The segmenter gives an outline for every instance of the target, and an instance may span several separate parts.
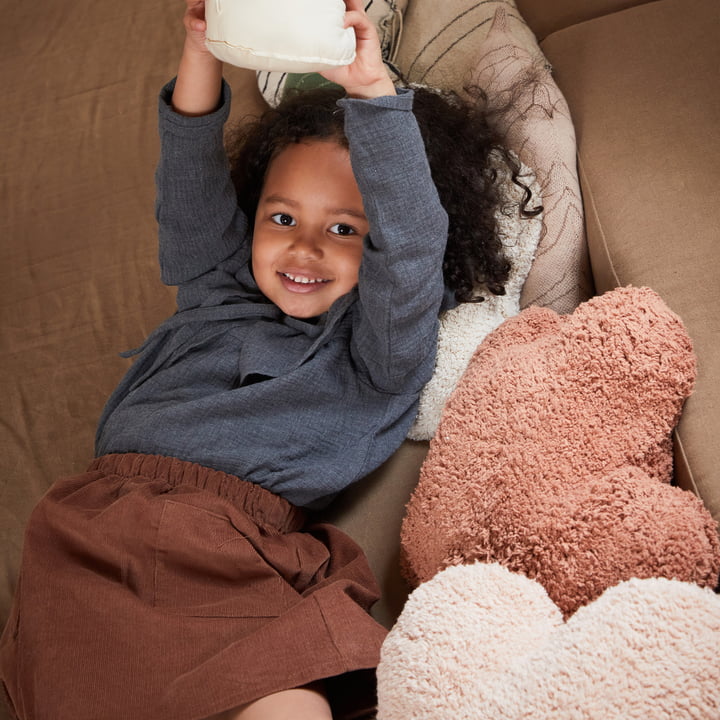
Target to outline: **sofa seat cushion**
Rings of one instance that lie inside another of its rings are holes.
[[[556,80],[572,109],[578,144],[578,158],[591,262],[598,292],[629,284],[651,286],[685,322],[697,352],[699,369],[695,391],[686,404],[676,435],[676,480],[700,496],[716,518],[720,520],[720,483],[716,469],[720,466],[720,358],[716,352],[720,342],[720,250],[718,246],[720,219],[717,210],[717,183],[720,164],[720,96],[717,83],[720,49],[716,36],[720,21],[720,4],[715,0],[658,0],[574,26],[550,35],[541,45],[554,68]]]

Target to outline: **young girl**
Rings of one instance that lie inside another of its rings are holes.
[[[358,0],[347,0],[347,21],[358,37],[355,63],[324,74],[345,89],[346,98],[292,100],[245,133],[231,170],[223,146],[223,126],[229,112],[230,92],[222,80],[220,64],[205,50],[203,2],[187,0],[186,40],[176,80],[163,89],[160,101],[161,155],[157,174],[161,272],[164,282],[178,286],[177,312],[150,336],[103,412],[97,433],[97,458],[85,474],[58,481],[40,502],[29,521],[15,606],[0,646],[1,676],[18,718],[40,720],[198,720],[202,718],[331,718],[331,699],[346,693],[357,710],[371,710],[373,695],[364,696],[361,684],[377,663],[385,631],[368,615],[378,591],[361,550],[335,527],[308,524],[307,510],[323,507],[337,493],[381,464],[400,444],[412,422],[421,389],[432,375],[439,309],[482,288],[499,293],[508,270],[491,220],[498,196],[489,162],[493,138],[478,131],[477,115],[432,93],[396,92],[382,64],[377,37]],[[425,107],[438,130],[417,128]],[[434,161],[436,189],[424,146]],[[448,148],[465,137],[472,147]],[[440,162],[456,156],[457,168]]]

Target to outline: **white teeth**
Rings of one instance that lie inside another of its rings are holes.
[[[328,281],[322,279],[313,279],[305,277],[299,276],[294,276],[290,274],[286,273],[281,273],[286,277],[292,281],[297,283],[304,284],[310,284],[323,283]]]

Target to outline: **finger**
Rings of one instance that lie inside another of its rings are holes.
[[[364,0],[345,0],[346,11],[355,11],[365,13],[364,4]]]
[[[371,39],[378,36],[374,25],[364,12],[350,11],[345,13],[344,28],[352,27],[355,31],[357,39]]]
[[[187,6],[185,14],[185,22],[187,26],[192,26],[192,29],[198,29],[196,26],[205,25],[205,4],[204,0],[187,0]]]
[[[192,16],[187,15],[184,22],[187,31],[194,32],[205,32],[206,28],[206,24],[205,21]]]
[[[184,23],[187,30],[195,32],[203,32],[206,30],[205,13],[205,4],[204,0],[187,0],[187,8],[184,17]]]

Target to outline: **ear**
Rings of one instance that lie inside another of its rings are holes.
[[[314,72],[330,67],[350,64],[355,56],[355,36],[352,28],[344,28],[345,5],[343,0],[206,0],[206,45],[219,60],[249,69],[289,72]]]

